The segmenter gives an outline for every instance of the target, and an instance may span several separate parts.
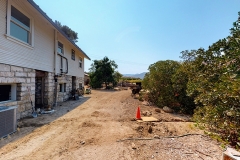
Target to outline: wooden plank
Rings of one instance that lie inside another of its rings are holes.
[[[141,116],[142,120],[136,120],[139,122],[155,122],[160,121],[156,118],[152,117],[142,117]]]

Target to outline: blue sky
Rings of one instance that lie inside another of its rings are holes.
[[[179,61],[180,52],[186,50],[197,49],[201,47],[206,48],[210,45],[218,40],[227,36],[230,34],[229,30],[232,26],[232,23],[237,20],[238,14],[240,10],[240,0],[34,0],[47,15],[53,20],[57,20],[66,25],[78,33],[78,40],[77,45],[93,60],[98,60],[106,56],[110,59],[115,61],[118,65],[118,71],[123,74],[134,74],[148,71],[149,65],[161,60],[165,60],[169,59]],[[85,71],[87,71],[93,61],[85,60]]]

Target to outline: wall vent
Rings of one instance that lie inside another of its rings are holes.
[[[10,107],[0,106],[0,138],[7,136],[7,135],[12,133],[16,131],[16,108],[18,107],[14,106]]]

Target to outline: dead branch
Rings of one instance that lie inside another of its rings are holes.
[[[194,133],[192,134],[187,134],[176,136],[171,136],[159,137],[162,138],[178,138],[188,136],[199,135],[207,137],[206,135]],[[160,138],[125,138],[127,139],[117,140],[117,142],[120,142],[130,140],[156,140]]]
[[[206,156],[208,156],[212,158],[214,158],[210,155],[197,150],[194,150],[197,152],[202,154]]]

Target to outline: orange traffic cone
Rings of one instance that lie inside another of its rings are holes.
[[[136,117],[136,119],[140,120],[141,118],[140,107],[138,107]]]

